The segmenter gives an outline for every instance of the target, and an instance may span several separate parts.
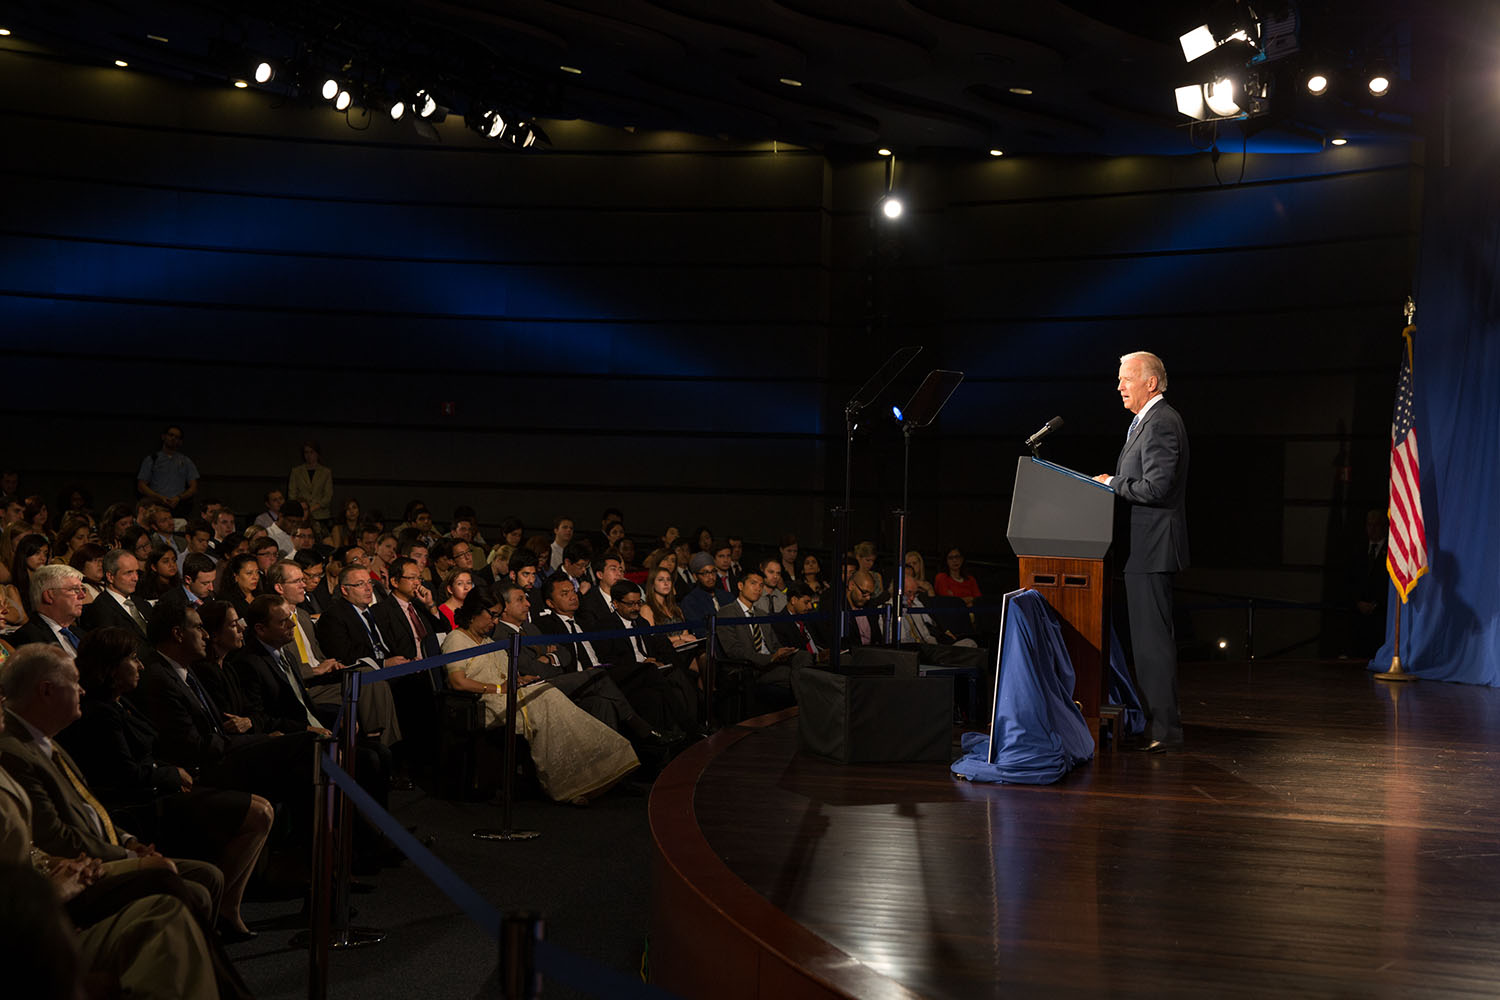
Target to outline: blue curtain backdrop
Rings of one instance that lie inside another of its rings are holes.
[[[1385,669],[1391,661],[1394,614],[1402,613],[1400,652],[1403,669],[1424,678],[1500,686],[1500,287],[1500,199],[1493,177],[1500,147],[1491,139],[1454,149],[1451,167],[1438,162],[1428,164],[1413,360],[1415,407],[1429,567],[1404,608],[1391,587],[1386,643],[1371,662],[1371,669]],[[1398,358],[1399,320],[1390,330],[1393,395]],[[1474,136],[1494,134],[1493,121],[1473,121]],[[1485,107],[1494,100],[1475,94],[1474,107]],[[1441,156],[1438,144],[1431,144],[1434,160]]]

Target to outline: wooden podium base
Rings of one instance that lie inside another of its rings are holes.
[[[1104,559],[1020,556],[1020,587],[1038,590],[1062,621],[1064,640],[1075,670],[1074,700],[1078,703],[1094,737],[1096,749],[1099,745],[1101,705],[1104,699],[1104,682],[1107,651],[1107,578]]]

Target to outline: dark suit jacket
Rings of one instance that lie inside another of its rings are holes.
[[[39,612],[34,612],[25,624],[5,638],[15,648],[34,643],[49,643],[57,645],[62,645],[53,631],[42,619]],[[74,632],[81,635],[80,629],[75,626]]]
[[[95,600],[85,607],[80,617],[79,623],[86,632],[103,627],[117,627],[124,628],[137,638],[138,643],[143,645],[146,640],[145,634],[137,623],[106,589]],[[144,619],[149,619],[150,608],[143,605],[132,596],[130,599]]]
[[[567,635],[569,631],[560,616],[550,613],[536,616],[535,625],[542,634]],[[578,644],[559,643],[559,660],[564,672],[577,669],[577,653],[581,648]],[[581,621],[576,621],[581,631],[590,631],[589,627]],[[604,652],[595,647],[595,652],[603,659]],[[599,666],[601,663],[585,663],[584,666]]]
[[[137,705],[158,732],[158,752],[166,759],[194,772],[218,762],[234,746],[232,741],[244,738],[227,734],[221,728],[222,714],[210,696],[210,705],[205,708],[167,660],[154,651],[151,658],[145,662],[139,687],[133,696]]]
[[[149,803],[156,797],[178,791],[182,787],[176,766],[159,761],[155,756],[156,730],[143,715],[123,699],[84,698],[82,716],[63,730],[57,737],[84,770],[90,788],[99,799],[112,808]]]
[[[131,855],[126,849],[95,833],[88,815],[90,808],[53,761],[49,761],[35,742],[30,731],[13,712],[6,709],[6,732],[0,738],[0,764],[27,793],[32,803],[32,840],[36,847],[56,856],[74,857],[81,853],[107,861],[123,859]],[[87,776],[61,745],[54,739],[54,754],[62,756],[88,788]],[[122,843],[132,838],[127,831],[116,828],[117,839]]]
[[[189,670],[208,694],[213,704],[222,711],[254,720],[251,701],[246,695],[237,674],[227,663],[219,664],[207,659],[189,666]]]
[[[546,647],[532,645],[521,647],[518,669],[521,675],[535,675],[547,681],[566,672],[571,672],[575,667],[566,649],[560,646],[559,651],[561,655],[551,658],[558,662],[544,662],[538,658]],[[544,634],[539,626],[528,621],[518,628],[502,620],[497,625],[494,637],[495,641],[506,641],[517,632],[524,636],[536,636]],[[556,615],[547,615],[551,619],[556,620]]]
[[[247,636],[245,647],[230,654],[225,665],[234,673],[245,696],[256,731],[264,733],[278,732],[291,733],[306,731],[310,724],[307,711],[283,671],[254,636]]]
[[[149,622],[153,612],[157,609],[165,607],[183,607],[189,604],[187,593],[182,586],[174,586],[167,591],[158,599],[157,603],[146,615]],[[97,598],[94,603],[98,603]]]
[[[769,667],[776,649],[776,638],[773,632],[764,626],[759,626],[768,652],[761,652],[757,650],[750,626],[726,625],[727,621],[748,617],[737,600],[719,608],[719,626],[717,630],[717,638],[726,659],[740,663],[750,663],[762,668]]]
[[[1119,497],[1129,505],[1129,534],[1130,552],[1123,569],[1130,573],[1175,572],[1190,565],[1185,510],[1185,499],[1189,460],[1189,444],[1182,418],[1163,397],[1149,408],[1122,449],[1111,485]]]
[[[364,658],[375,659],[375,652],[368,633],[358,613],[352,605],[343,600],[336,600],[325,610],[316,625],[317,639],[325,654],[349,666]],[[400,637],[388,635],[375,615],[375,606],[367,609],[389,650]]]
[[[615,619],[615,612],[605,599],[600,588],[596,586],[580,599],[578,610],[575,615],[577,622],[587,631],[602,631],[620,628]]]
[[[394,596],[374,605],[369,609],[393,655],[403,656],[411,660],[421,659],[440,654],[440,649],[435,633],[450,631],[446,620],[425,611],[420,604],[411,604],[426,631],[420,651],[417,646],[410,622]]]

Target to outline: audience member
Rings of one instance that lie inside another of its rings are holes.
[[[305,503],[308,509],[310,518],[326,530],[332,516],[333,484],[332,470],[320,463],[321,450],[316,441],[306,441],[302,447],[303,461],[290,470],[288,478],[287,498]],[[358,513],[356,500],[356,519]]]
[[[439,607],[439,612],[447,622],[450,630],[454,626],[456,611],[463,604],[474,585],[471,572],[456,568],[446,576],[444,584],[445,599]]]
[[[27,616],[34,614],[30,583],[32,575],[50,562],[50,543],[45,536],[31,531],[29,527],[16,543],[10,566],[11,583],[17,588],[23,610]]]
[[[86,593],[85,604],[91,603],[99,594],[104,586],[103,571],[103,563],[106,550],[100,545],[90,542],[74,553],[69,562],[72,567],[81,572]],[[19,609],[19,603],[15,606]]]
[[[263,499],[264,510],[254,518],[254,523],[268,529],[277,522],[280,517],[282,508],[287,498],[285,493],[279,489],[271,489],[264,494]]]
[[[165,593],[181,587],[178,552],[174,549],[166,546],[159,546],[152,549],[142,569],[138,591],[141,599],[147,601],[159,600]]]
[[[183,442],[183,433],[178,425],[168,425],[162,432],[160,449],[142,460],[137,477],[137,490],[142,496],[159,502],[176,516],[186,516],[191,509],[192,499],[198,488],[199,472],[192,460],[178,450]]]
[[[554,571],[562,568],[564,553],[567,547],[572,544],[574,531],[574,523],[571,518],[564,516],[555,517],[552,523],[553,538],[550,545],[550,554],[549,565]]]
[[[357,498],[350,497],[345,500],[341,510],[343,518],[332,526],[328,544],[335,548],[341,548],[357,543],[359,526],[361,521],[361,505]]]
[[[248,617],[249,605],[259,593],[261,574],[258,558],[254,555],[243,553],[221,562],[214,588],[214,595],[221,600],[226,600],[233,604],[241,617]]]
[[[122,549],[115,549],[105,554],[103,567],[106,586],[99,598],[83,609],[79,619],[82,630],[89,631],[105,627],[119,627],[131,634],[140,652],[146,651],[147,620],[149,609],[140,596],[140,570],[134,556]]]
[[[883,643],[883,631],[880,616],[875,614],[857,614],[851,616],[844,636],[849,646],[864,646],[879,645]],[[873,574],[861,569],[856,569],[849,578],[846,590],[846,607],[852,611],[873,610],[873,601],[877,594],[877,585]]]
[[[640,765],[629,742],[580,708],[549,683],[537,683],[523,689],[518,698],[518,733],[526,739],[543,791],[555,800],[581,805],[602,794]],[[482,694],[486,726],[504,726],[506,715],[508,656],[504,651],[492,651],[449,664],[448,683],[456,689]],[[455,613],[456,629],[443,641],[443,653],[471,649],[489,643],[501,611],[487,588],[475,588]]]
[[[934,589],[939,596],[961,598],[967,606],[972,607],[976,599],[982,595],[977,580],[964,574],[965,560],[962,552],[956,545],[947,551],[945,559],[946,567],[945,571],[938,573],[933,582]]]
[[[935,591],[931,583],[926,579],[925,562],[919,551],[911,550],[904,555],[905,571],[904,578],[910,578],[917,581],[917,592],[928,597],[935,596]]]
[[[8,641],[15,647],[36,643],[60,646],[69,659],[73,657],[81,637],[72,627],[77,621],[84,605],[85,590],[80,572],[70,567],[44,564],[29,577],[29,590],[31,611],[28,622],[9,635]]]

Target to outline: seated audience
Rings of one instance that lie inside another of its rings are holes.
[[[181,582],[179,574],[179,558],[176,549],[164,546],[159,546],[152,549],[145,564],[141,568],[141,578],[138,590],[143,600],[154,602],[171,590],[181,588]]]
[[[50,562],[50,543],[45,536],[28,530],[15,544],[10,570],[11,583],[17,590],[22,610],[27,617],[35,612],[31,596],[31,576]]]
[[[81,637],[78,630],[74,629],[84,605],[85,590],[82,584],[82,575],[71,567],[44,564],[30,576],[29,588],[32,611],[28,622],[7,637],[13,648],[35,643],[60,646],[69,658],[73,657]]]
[[[221,561],[214,589],[215,596],[221,600],[226,600],[233,604],[242,618],[247,617],[250,604],[259,593],[261,574],[258,557],[248,553],[242,553]]]
[[[640,766],[630,742],[577,706],[549,683],[532,683],[519,693],[517,714],[518,734],[526,738],[543,792],[556,801],[584,804],[592,797],[598,796]],[[486,726],[505,725],[508,690],[509,654],[496,650],[447,664],[449,684],[456,689],[482,695]],[[446,654],[489,644],[501,612],[488,588],[474,588],[455,613],[455,630],[446,637],[442,649]]]
[[[964,573],[964,557],[962,551],[956,546],[949,549],[946,554],[946,569],[935,577],[933,585],[938,596],[961,598],[967,606],[972,606],[976,598],[982,596],[977,580]]]
[[[106,585],[100,597],[85,608],[80,617],[81,629],[88,631],[108,626],[123,628],[132,635],[143,652],[145,648],[149,607],[140,598],[140,571],[134,556],[122,549],[116,549],[106,553],[103,566]]]
[[[913,550],[905,553],[905,575],[917,581],[916,589],[919,594],[929,597],[936,595],[932,584],[926,579],[925,562],[920,552]]]

